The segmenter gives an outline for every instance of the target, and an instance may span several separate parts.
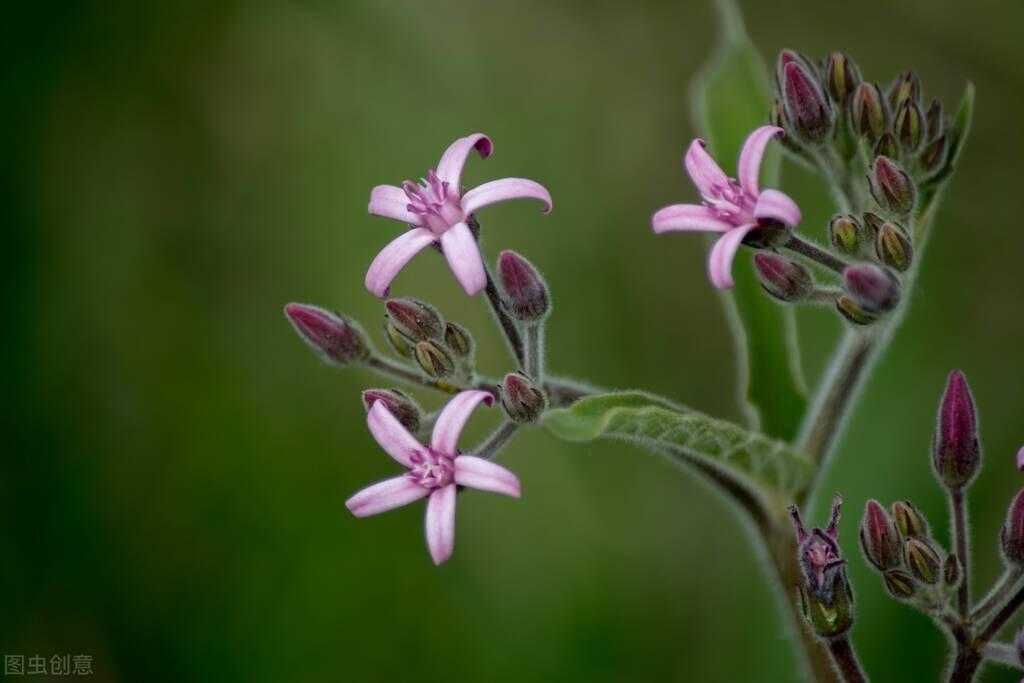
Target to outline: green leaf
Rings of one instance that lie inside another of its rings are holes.
[[[756,277],[748,252],[741,252],[734,265],[735,287],[722,295],[737,347],[744,406],[752,427],[772,436],[790,441],[795,437],[807,405],[806,390],[802,376],[793,310],[769,298],[763,291]],[[713,154],[725,169],[735,169],[744,139],[757,127],[766,123],[770,106],[769,87],[766,67],[746,35],[739,10],[733,0],[718,0],[716,4],[720,20],[719,46],[717,52],[695,82],[692,89],[695,122]],[[762,186],[772,187],[778,181],[779,151],[772,145],[765,157],[761,172]]]
[[[796,492],[803,490],[811,481],[814,471],[814,463],[784,443],[744,429],[736,425],[672,403],[664,399],[640,392],[621,392],[583,398],[570,407],[548,411],[544,418],[544,425],[559,438],[572,441],[588,441],[600,438],[619,438],[664,451],[694,465],[713,470],[717,477],[739,485],[760,499],[767,509],[778,511],[794,500]]]

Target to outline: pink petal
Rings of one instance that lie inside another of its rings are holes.
[[[714,214],[709,208],[702,205],[688,204],[679,204],[666,207],[656,212],[652,218],[652,226],[655,233],[659,234],[670,231],[689,231],[726,232],[735,226]]]
[[[376,514],[400,507],[420,499],[428,495],[430,490],[412,481],[404,476],[399,476],[375,484],[361,490],[348,499],[344,505],[357,517],[364,517]]]
[[[375,295],[382,298],[387,296],[392,281],[398,273],[411,259],[414,255],[435,241],[436,237],[431,231],[424,228],[415,228],[403,234],[391,242],[375,257],[368,270],[365,280],[365,284],[368,290]]]
[[[488,392],[477,390],[469,390],[461,392],[448,402],[437,419],[432,434],[431,447],[436,451],[449,456],[457,455],[457,445],[458,439],[468,419],[479,403],[484,402],[489,406],[493,405],[494,397]]]
[[[684,159],[684,165],[690,177],[702,195],[713,195],[716,188],[722,188],[727,187],[729,182],[728,178],[716,162],[706,151],[706,143],[701,139],[695,139],[689,147]]]
[[[454,547],[455,521],[455,508],[457,488],[454,483],[433,491],[428,500],[425,523],[426,539],[430,553],[435,565],[440,565],[451,557]]]
[[[421,227],[423,223],[420,217],[408,210],[409,199],[401,188],[390,185],[380,185],[373,188],[368,207],[368,211],[371,215],[375,215],[393,219],[412,226]]]
[[[455,475],[455,482],[460,485],[519,498],[521,489],[519,480],[515,475],[503,467],[488,460],[473,456],[463,455],[454,459]]]
[[[1016,459],[1016,465],[1019,470],[1024,471],[1024,446],[1017,452]]]
[[[744,144],[740,154],[738,166],[739,183],[750,197],[757,197],[759,193],[759,172],[765,150],[769,142],[776,136],[785,134],[782,128],[774,126],[761,126],[750,134]]]
[[[447,148],[438,163],[436,172],[442,182],[449,182],[449,192],[454,192],[456,196],[461,196],[461,179],[462,171],[468,156],[475,148],[482,158],[486,158],[493,152],[493,143],[486,135],[477,133],[458,139]]]
[[[714,286],[721,289],[727,289],[734,286],[731,270],[734,257],[742,241],[749,232],[758,226],[754,224],[748,224],[733,229],[723,235],[713,247],[709,257],[709,277]]]
[[[790,226],[794,226],[800,223],[802,217],[799,207],[787,194],[777,190],[769,189],[762,192],[758,197],[753,213],[754,217],[758,219],[767,219],[780,222]]]
[[[388,409],[382,401],[376,401],[367,413],[367,424],[377,443],[392,457],[401,464],[408,468],[413,468],[413,454],[426,449],[400,422]]]
[[[552,208],[552,200],[548,191],[540,184],[532,180],[516,178],[505,178],[485,183],[467,192],[461,200],[461,206],[464,214],[468,216],[483,207],[500,202],[515,199],[536,199],[542,201],[546,204],[544,213],[550,212]]]
[[[487,277],[480,250],[471,231],[466,223],[460,222],[443,232],[440,239],[443,253],[456,278],[470,296],[476,295],[486,287]]]

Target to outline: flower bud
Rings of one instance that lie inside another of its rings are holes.
[[[949,488],[958,489],[967,485],[975,475],[980,465],[980,446],[978,440],[975,404],[963,373],[958,370],[950,374],[940,407],[932,447],[932,461],[937,476]]]
[[[1024,471],[1024,447],[1020,448],[1016,455],[1016,466],[1019,471]]]
[[[832,52],[829,57],[826,68],[826,79],[828,91],[837,103],[842,104],[850,96],[861,81],[859,70],[854,62],[843,52]]]
[[[898,567],[900,563],[900,539],[895,526],[885,509],[876,500],[868,500],[860,528],[860,540],[862,549],[869,562],[881,571]]]
[[[903,150],[910,154],[916,153],[924,139],[925,125],[924,116],[917,102],[908,99],[897,112],[894,124],[895,135],[898,139]]]
[[[508,311],[517,319],[523,321],[537,321],[543,319],[549,312],[551,307],[548,289],[541,276],[529,261],[513,251],[505,251],[500,254],[498,266],[499,279],[504,293],[503,301]]]
[[[443,331],[443,323],[440,315],[434,307],[424,302],[412,299],[395,299],[387,301],[385,305],[390,322],[399,333],[413,342],[432,340],[441,340]]]
[[[883,156],[891,158],[898,157],[900,150],[898,142],[895,136],[891,133],[887,131],[879,138],[874,147],[873,152],[875,157]]]
[[[547,404],[545,396],[527,376],[521,373],[512,373],[505,376],[504,380],[499,389],[502,405],[508,416],[516,423],[528,423],[535,422],[543,413]]]
[[[385,389],[371,389],[363,392],[362,397],[365,408],[369,411],[375,402],[382,402],[391,414],[412,433],[419,432],[423,415],[423,411],[413,399],[404,393],[396,389],[391,390]]]
[[[868,177],[870,191],[875,200],[882,209],[897,217],[907,217],[913,209],[916,198],[916,188],[913,181],[909,175],[899,164],[884,156],[880,156],[875,159]]]
[[[846,268],[843,273],[844,287],[854,303],[869,314],[878,315],[885,313],[893,309],[899,303],[901,292],[899,280],[889,270],[870,264],[858,264]]]
[[[893,504],[892,509],[892,516],[897,529],[904,538],[913,537],[924,538],[928,537],[929,533],[928,524],[923,516],[910,501],[900,501]]]
[[[304,304],[290,303],[284,309],[286,315],[299,335],[311,349],[329,363],[341,365],[360,362],[366,359],[370,353],[370,348],[361,329],[355,322],[318,307]]]
[[[836,307],[839,313],[850,322],[857,325],[868,325],[875,321],[877,318],[865,311],[859,306],[848,296],[843,295],[836,299]]]
[[[888,592],[894,597],[901,600],[909,600],[915,595],[917,587],[913,577],[905,572],[898,570],[888,570],[883,575],[884,584]]]
[[[798,586],[803,614],[810,628],[820,637],[831,638],[847,632],[854,621],[853,596],[845,571],[846,560],[841,556],[838,540],[838,527],[841,499],[837,496],[833,503],[831,519],[827,529],[814,528],[810,533],[805,529],[795,506],[788,508],[797,533],[798,557],[802,570],[802,576]]]
[[[897,111],[907,102],[912,102],[919,105],[921,94],[921,86],[920,81],[914,73],[909,71],[900,74],[890,87],[888,93],[890,106],[893,111]]]
[[[912,576],[918,580],[931,585],[937,584],[941,576],[942,560],[938,552],[929,540],[917,538],[908,538],[904,545],[904,560]]]
[[[919,162],[921,168],[927,176],[933,176],[943,169],[947,156],[949,145],[949,136],[944,133],[925,145],[918,158]]]
[[[818,143],[825,141],[832,133],[833,121],[831,109],[824,95],[810,71],[796,61],[791,61],[783,68],[783,83],[782,92],[789,121],[795,134],[803,140]]]
[[[385,316],[384,328],[386,337],[390,345],[397,355],[406,358],[412,357],[413,349],[408,339],[401,334],[389,318]]]
[[[474,349],[474,342],[470,333],[462,326],[452,322],[448,322],[445,327],[443,338],[446,345],[456,357],[462,359],[470,357]]]
[[[947,556],[943,566],[943,582],[946,587],[950,589],[954,589],[958,587],[963,575],[962,567],[956,553],[952,553]]]
[[[877,214],[870,212],[864,212],[862,215],[867,234],[871,241],[875,240],[885,222],[885,220]]]
[[[848,256],[853,256],[859,254],[863,228],[854,215],[836,215],[831,220],[828,227],[830,242],[838,251]]]
[[[414,356],[421,369],[431,378],[444,378],[450,376],[454,370],[454,363],[452,359],[443,349],[431,342],[424,341],[415,345]]]
[[[761,252],[754,255],[755,270],[760,283],[768,294],[784,302],[796,302],[805,299],[812,290],[814,285],[812,276],[808,268],[803,265],[774,253]]]
[[[902,272],[907,270],[911,264],[913,250],[909,239],[903,230],[889,223],[884,223],[878,233],[875,244],[877,256],[884,264]]]
[[[1024,490],[1017,494],[1008,511],[1006,520],[1001,533],[1001,543],[1004,556],[1009,563],[1019,566],[1024,566]]]
[[[886,130],[888,123],[888,113],[882,97],[881,90],[877,84],[861,83],[856,89],[850,101],[850,124],[853,134],[858,137],[865,136],[871,141],[877,140]]]
[[[785,77],[785,69],[791,63],[796,63],[808,73],[817,76],[818,68],[814,61],[806,55],[790,49],[781,50],[775,66],[775,79],[777,88],[781,93],[784,89]]]
[[[944,132],[943,111],[941,101],[937,98],[932,100],[926,113],[927,136],[930,138],[936,138]]]

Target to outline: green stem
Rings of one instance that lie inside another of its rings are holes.
[[[970,571],[970,560],[968,552],[968,537],[965,500],[962,487],[949,491],[951,512],[953,524],[954,547],[962,569],[962,576],[957,595],[957,605],[959,615],[962,621],[967,622],[970,614],[970,591],[969,587]]]
[[[842,274],[848,264],[844,261],[826,250],[804,239],[793,233],[783,247],[801,255],[823,266],[840,274]]]
[[[485,293],[491,309],[501,328],[512,352],[517,362],[522,366],[524,362],[524,351],[523,342],[518,328],[515,322],[505,310],[490,269],[485,263],[486,282]]]
[[[971,621],[976,624],[983,619],[1006,599],[1010,591],[1014,589],[1024,576],[1024,569],[1017,566],[1006,571],[998,583],[975,610],[971,613]]]
[[[844,634],[838,637],[830,639],[827,643],[829,652],[836,667],[846,683],[867,683],[866,677],[847,634]]]
[[[537,322],[526,325],[526,342],[524,352],[524,360],[523,367],[525,374],[538,384],[543,382],[543,356],[542,323]]]

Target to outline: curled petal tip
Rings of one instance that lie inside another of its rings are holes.
[[[1024,447],[1017,451],[1016,460],[1016,465],[1019,471],[1024,471]]]

